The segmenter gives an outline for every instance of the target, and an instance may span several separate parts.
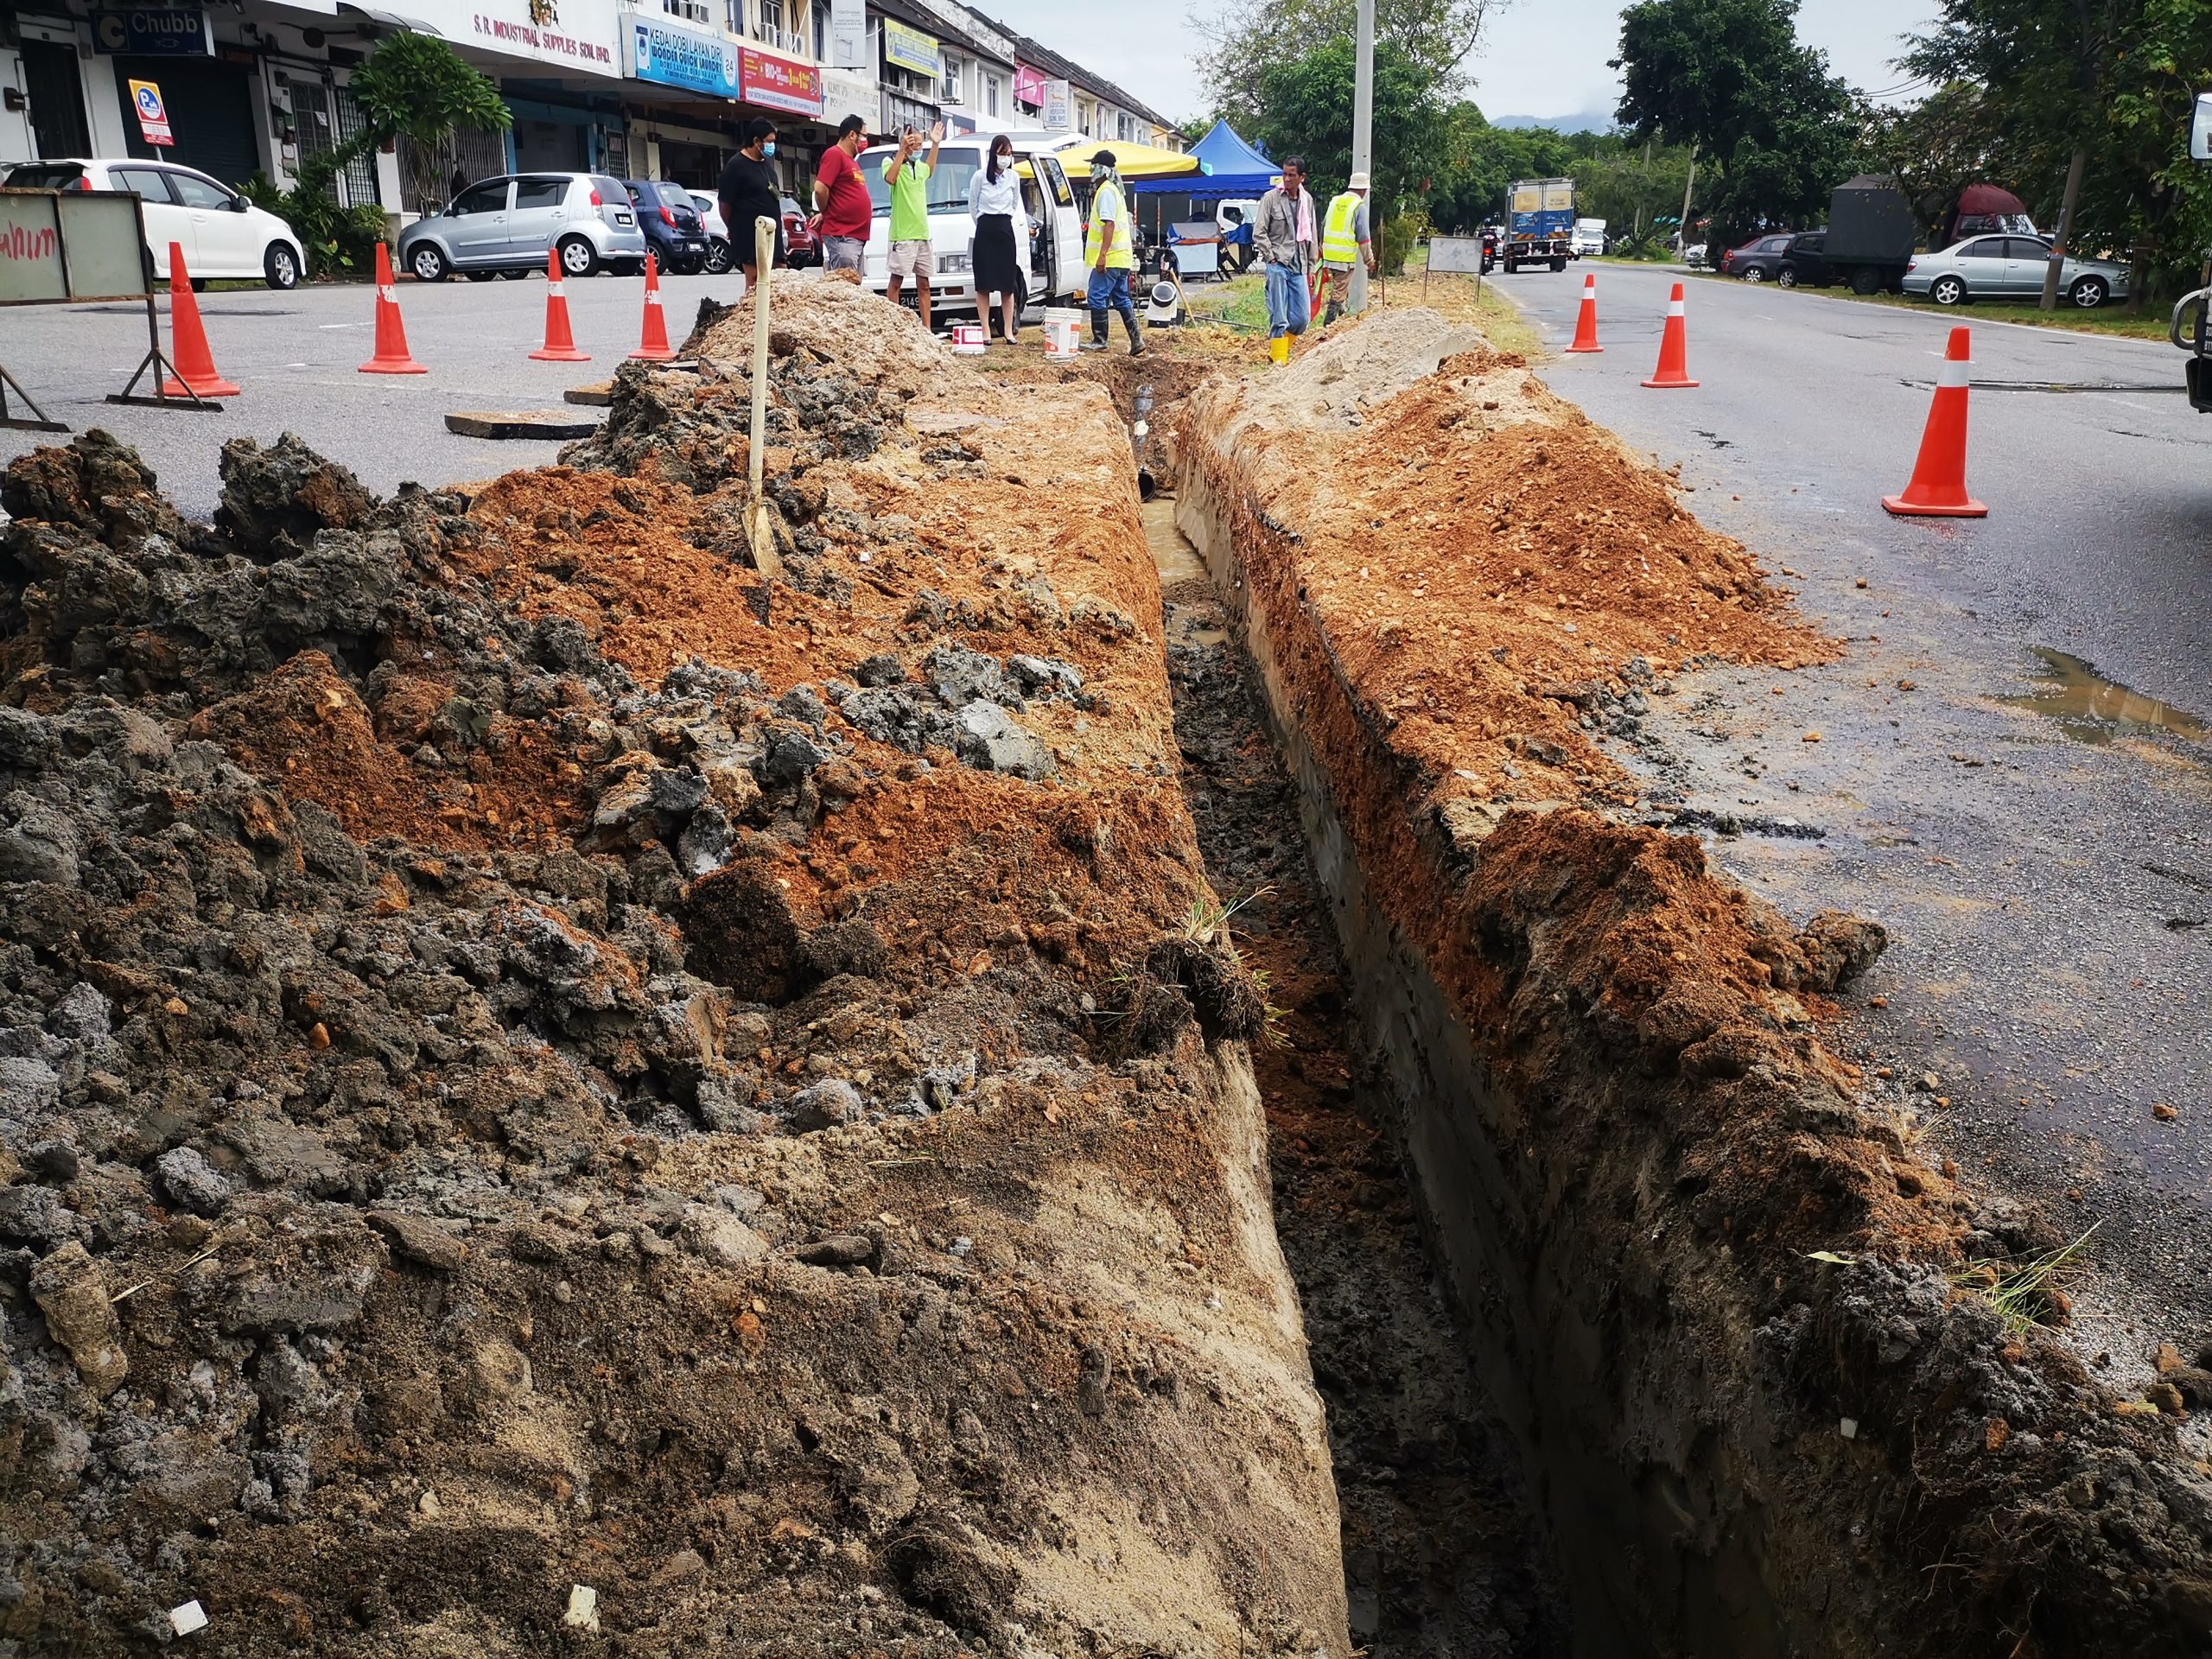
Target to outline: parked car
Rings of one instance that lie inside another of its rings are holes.
[[[1721,273],[1755,283],[1772,279],[1778,274],[1781,258],[1792,239],[1791,232],[1765,234],[1741,246],[1724,253],[1719,269]]]
[[[305,272],[304,255],[297,236],[284,220],[254,206],[238,193],[203,173],[171,162],[135,160],[60,159],[17,164],[6,171],[4,187],[13,188],[136,193],[141,197],[146,241],[157,277],[167,277],[169,245],[180,245],[195,290],[209,278],[260,280],[280,291],[296,287]]]
[[[794,268],[819,264],[822,258],[819,239],[808,221],[808,213],[796,199],[787,195],[781,198],[780,209],[785,237],[786,264]]]
[[[709,238],[690,193],[681,185],[655,181],[633,179],[622,181],[634,207],[638,223],[661,270],[676,275],[696,274],[706,268],[709,254]]]
[[[1927,296],[1940,305],[1951,306],[1981,298],[2024,298],[2041,296],[2051,245],[2040,237],[1981,236],[1941,251],[1914,255],[1903,280],[1905,293]],[[2069,257],[2063,264],[2059,290],[2069,302],[2082,309],[2094,308],[2110,299],[2128,297],[2130,273],[2127,266],[2110,261]]]
[[[1693,270],[1700,270],[1707,268],[1707,249],[1706,243],[1700,242],[1681,246],[1681,254],[1685,264]]]
[[[727,228],[719,211],[719,199],[711,194],[693,190],[689,193],[708,240],[708,253],[704,269],[708,274],[721,275],[732,270],[735,262]]]
[[[1824,254],[1828,234],[1824,229],[1799,233],[1789,239],[1779,260],[1775,279],[1779,286],[1789,288],[1802,286],[1826,287],[1836,280]]]
[[[579,173],[532,173],[490,178],[467,186],[441,213],[419,219],[401,232],[397,264],[422,282],[440,282],[455,270],[476,281],[545,270],[549,251],[557,251],[564,276],[581,278],[603,270],[640,270],[646,245],[626,188],[612,177]]]
[[[1082,294],[1087,289],[1088,273],[1083,257],[1084,231],[1073,190],[1056,154],[1068,136],[1016,133],[1012,137],[1016,164],[1028,169],[1022,181],[1024,202],[1033,232],[1026,262],[1021,307]],[[976,229],[967,207],[972,175],[985,164],[984,141],[963,139],[944,143],[925,194],[937,273],[931,282],[932,318],[976,309],[972,282],[972,245]],[[857,163],[875,213],[863,257],[863,283],[873,292],[887,292],[888,282],[889,188],[882,177],[883,164],[896,153],[896,144],[878,144],[863,152]]]

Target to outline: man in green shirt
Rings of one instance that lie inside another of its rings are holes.
[[[925,329],[931,326],[931,279],[934,273],[934,257],[929,222],[927,188],[938,162],[944,126],[941,120],[930,127],[927,162],[915,160],[923,143],[923,133],[911,124],[901,130],[897,153],[885,161],[881,172],[891,195],[887,298],[895,304],[900,301],[905,278],[912,277],[920,319]]]

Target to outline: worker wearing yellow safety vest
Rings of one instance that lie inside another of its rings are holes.
[[[1133,229],[1125,192],[1116,169],[1116,156],[1103,148],[1091,156],[1092,200],[1085,244],[1085,259],[1090,273],[1087,297],[1092,321],[1092,340],[1084,345],[1084,350],[1103,351],[1108,347],[1108,308],[1120,312],[1129,338],[1131,356],[1141,355],[1144,350],[1129,287],[1135,262]]]
[[[1332,200],[1325,217],[1319,257],[1327,285],[1327,302],[1323,319],[1325,326],[1338,321],[1348,302],[1354,261],[1363,263],[1371,277],[1377,268],[1372,248],[1368,202],[1370,175],[1364,171],[1351,174],[1346,190]]]

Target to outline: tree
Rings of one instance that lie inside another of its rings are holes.
[[[1283,57],[1263,69],[1257,88],[1257,107],[1249,137],[1255,138],[1276,158],[1301,155],[1318,192],[1325,198],[1345,181],[1351,171],[1355,63],[1353,41],[1348,40],[1325,41],[1299,55]],[[1393,212],[1433,172],[1446,114],[1435,97],[1433,78],[1395,43],[1378,41],[1375,60],[1372,194],[1377,221]]]
[[[1823,213],[1830,191],[1847,175],[1857,135],[1849,118],[1852,91],[1828,72],[1825,54],[1798,43],[1795,28],[1796,0],[1640,0],[1622,13],[1621,55],[1611,65],[1623,73],[1624,91],[1618,111],[1620,123],[1639,139],[1658,135],[1694,145],[1697,155],[1720,170],[1706,198],[1725,234],[1766,223],[1802,222]]]
[[[388,36],[353,74],[348,88],[377,145],[404,137],[409,141],[407,190],[420,212],[444,197],[447,174],[453,162],[450,142],[460,130],[502,131],[512,124],[512,116],[493,82],[467,64],[441,40],[407,30]]]
[[[1349,49],[1354,38],[1356,0],[1226,0],[1217,14],[1197,19],[1200,32],[1211,43],[1198,54],[1199,71],[1216,90],[1222,112],[1241,130],[1262,125],[1263,82],[1271,69],[1340,41]],[[1423,75],[1427,93],[1439,100],[1450,99],[1461,87],[1461,66],[1473,49],[1493,0],[1376,0],[1377,119],[1382,112],[1379,65],[1386,46]]]

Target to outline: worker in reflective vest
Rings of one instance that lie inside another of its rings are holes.
[[[1323,319],[1325,325],[1338,320],[1349,298],[1351,272],[1356,260],[1364,264],[1370,277],[1377,269],[1372,250],[1368,199],[1370,183],[1367,172],[1354,172],[1345,190],[1331,201],[1325,218],[1319,258],[1327,284],[1327,302]]]
[[[1130,221],[1127,197],[1116,168],[1116,158],[1111,149],[1100,149],[1090,158],[1094,192],[1085,245],[1085,260],[1090,271],[1087,297],[1091,315],[1093,337],[1083,348],[1095,352],[1107,350],[1109,308],[1120,312],[1128,334],[1131,356],[1141,355],[1144,349],[1130,289],[1130,276],[1135,264],[1134,226]]]

